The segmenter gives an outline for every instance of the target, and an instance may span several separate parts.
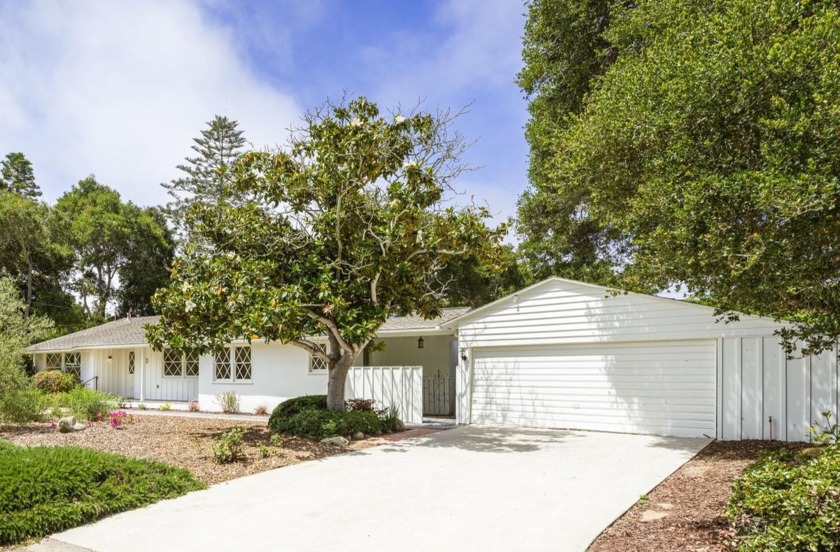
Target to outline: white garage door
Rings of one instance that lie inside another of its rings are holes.
[[[646,343],[626,343],[536,348],[475,349],[471,421],[479,424],[580,429],[694,437],[715,436],[716,390],[716,349],[714,340]]]

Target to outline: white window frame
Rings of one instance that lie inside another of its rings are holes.
[[[308,370],[309,374],[314,374],[319,375],[328,374],[328,363],[323,359],[309,352],[309,359]],[[325,344],[317,344],[315,345],[325,353],[327,352]]]
[[[214,383],[232,384],[253,384],[253,352],[250,345],[236,345],[225,348],[227,359],[228,378],[218,378],[218,354],[213,354],[213,379]],[[243,349],[248,349],[248,354],[249,368],[248,372],[251,378],[237,378],[238,364],[239,360],[237,351]]]
[[[165,348],[162,353],[162,363],[161,365],[163,378],[172,378],[193,379],[198,378],[200,369],[196,370],[196,374],[192,375],[187,373],[187,353],[180,353],[180,371],[178,375],[166,374],[166,359],[167,351],[173,351],[170,349]],[[200,361],[200,356],[196,353],[188,353],[196,357],[194,362],[199,363]]]
[[[82,359],[81,352],[61,352],[59,353],[46,353],[44,361],[46,370],[60,370],[66,373],[72,373],[81,379],[81,369]],[[78,363],[70,364],[67,359],[71,356],[78,358]],[[58,364],[50,364],[51,359],[55,360],[57,358]]]

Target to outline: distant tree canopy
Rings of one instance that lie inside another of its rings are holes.
[[[0,164],[0,191],[9,191],[24,196],[33,198],[41,196],[41,192],[36,183],[33,168],[31,163],[22,152],[14,152],[6,155],[5,159]]]
[[[526,64],[519,81],[531,98],[531,188],[520,200],[522,251],[537,273],[564,273],[648,292],[679,285],[726,311],[733,309],[794,321],[785,337],[804,339],[814,351],[832,345],[840,335],[840,72],[840,10],[834,1],[752,0],[664,0],[638,3],[543,0],[530,3],[524,48]]]
[[[74,262],[70,281],[73,291],[79,296],[88,315],[99,321],[104,320],[110,306],[122,314],[131,311],[141,314],[151,313],[150,297],[158,289],[169,282],[169,268],[173,258],[174,246],[171,233],[166,226],[161,211],[157,208],[141,208],[130,202],[123,202],[118,192],[97,182],[92,175],[81,181],[57,201],[55,210],[64,225],[68,242],[74,252]]]
[[[170,221],[182,242],[190,238],[184,225],[187,212],[193,204],[213,204],[222,198],[224,186],[232,180],[232,167],[243,151],[246,141],[236,121],[217,115],[207,123],[207,128],[201,130],[199,137],[193,139],[194,144],[190,147],[197,156],[185,158],[185,163],[176,167],[183,175],[162,185],[173,199],[167,206]]]

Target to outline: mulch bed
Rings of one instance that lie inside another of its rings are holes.
[[[134,416],[138,422],[115,430],[107,422],[94,424],[81,431],[61,434],[47,424],[32,424],[21,427],[0,427],[0,437],[21,446],[58,445],[77,445],[139,458],[158,460],[187,469],[204,482],[213,484],[276,468],[379,445],[391,440],[416,436],[411,431],[353,442],[344,448],[295,437],[284,437],[267,458],[260,458],[259,444],[269,445],[270,433],[264,422],[235,421],[173,416]],[[231,464],[219,464],[215,462],[210,446],[217,437],[234,426],[244,429],[245,459]]]
[[[588,550],[596,552],[642,550],[647,551],[702,551],[707,552],[727,550],[728,525],[722,514],[731,493],[731,486],[747,466],[757,460],[759,451],[804,446],[799,444],[761,441],[743,441],[725,442],[717,441],[712,443],[653,490],[646,498],[641,500],[598,537]]]

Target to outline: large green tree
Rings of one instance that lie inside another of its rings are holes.
[[[63,243],[61,229],[50,207],[33,198],[10,191],[0,191],[0,238],[0,267],[18,283],[24,303],[24,316],[29,317],[32,312],[49,315],[58,321],[66,322],[69,314],[61,311],[72,306],[72,298],[62,291],[61,284],[72,264],[72,251]]]
[[[142,313],[151,311],[149,304],[151,293],[168,283],[168,268],[171,263],[173,247],[170,233],[164,224],[159,210],[139,207],[130,202],[123,202],[118,192],[97,182],[93,176],[81,181],[57,201],[55,209],[65,224],[68,239],[75,252],[73,286],[89,316],[96,320],[103,320],[110,309],[115,307],[122,312],[134,309]]]
[[[14,152],[6,155],[5,159],[0,164],[0,191],[7,190],[27,197],[34,198],[41,196],[40,188],[37,186],[32,165],[22,152]]]
[[[530,117],[526,127],[526,138],[530,147],[528,176],[531,186],[520,199],[517,231],[520,235],[519,253],[534,277],[540,279],[552,274],[602,283],[614,280],[612,267],[623,252],[614,245],[622,233],[612,226],[593,220],[588,208],[588,193],[586,188],[565,186],[560,194],[556,191],[559,184],[554,176],[554,163],[559,149],[558,134],[572,124],[585,107],[587,96],[616,58],[617,50],[605,36],[616,11],[627,2],[614,0],[534,0],[527,3],[528,13],[523,40],[523,68],[517,76],[517,82],[529,100]]]
[[[191,205],[198,203],[214,203],[222,197],[224,188],[232,179],[231,168],[243,151],[246,141],[236,121],[218,115],[206,124],[207,128],[202,130],[199,137],[193,139],[194,144],[190,147],[197,155],[186,158],[184,163],[176,167],[183,173],[181,177],[162,185],[174,199],[166,206],[172,225],[179,233],[182,241],[188,237],[184,225],[185,216]]]
[[[791,321],[786,338],[803,338],[811,351],[831,346],[840,335],[840,162],[840,11],[836,2],[824,0],[703,0],[659,0],[617,10],[604,36],[617,52],[616,59],[586,94],[584,108],[556,132],[546,186],[536,185],[528,201],[565,201],[582,196],[576,216],[610,234],[606,250],[620,253],[609,261],[628,287],[662,289],[676,284],[711,301],[724,312],[736,309]],[[549,230],[561,232],[576,221],[565,212],[554,211]],[[539,241],[539,232],[528,237]]]
[[[504,227],[494,231],[485,226],[486,209],[458,208],[446,201],[451,181],[462,169],[457,157],[464,145],[460,137],[449,132],[450,119],[422,113],[384,116],[373,102],[360,98],[338,105],[327,105],[306,116],[303,128],[293,134],[287,151],[246,153],[234,167],[233,180],[224,187],[224,200],[193,206],[191,231],[198,234],[207,247],[191,248],[174,265],[172,285],[155,296],[155,304],[162,316],[160,323],[146,331],[152,345],[213,352],[234,339],[257,339],[294,344],[329,363],[328,402],[330,409],[343,410],[345,381],[350,366],[391,314],[417,313],[433,318],[444,303],[445,290],[438,277],[449,262],[471,254],[493,259]],[[325,335],[328,345],[325,351],[312,338]]]

